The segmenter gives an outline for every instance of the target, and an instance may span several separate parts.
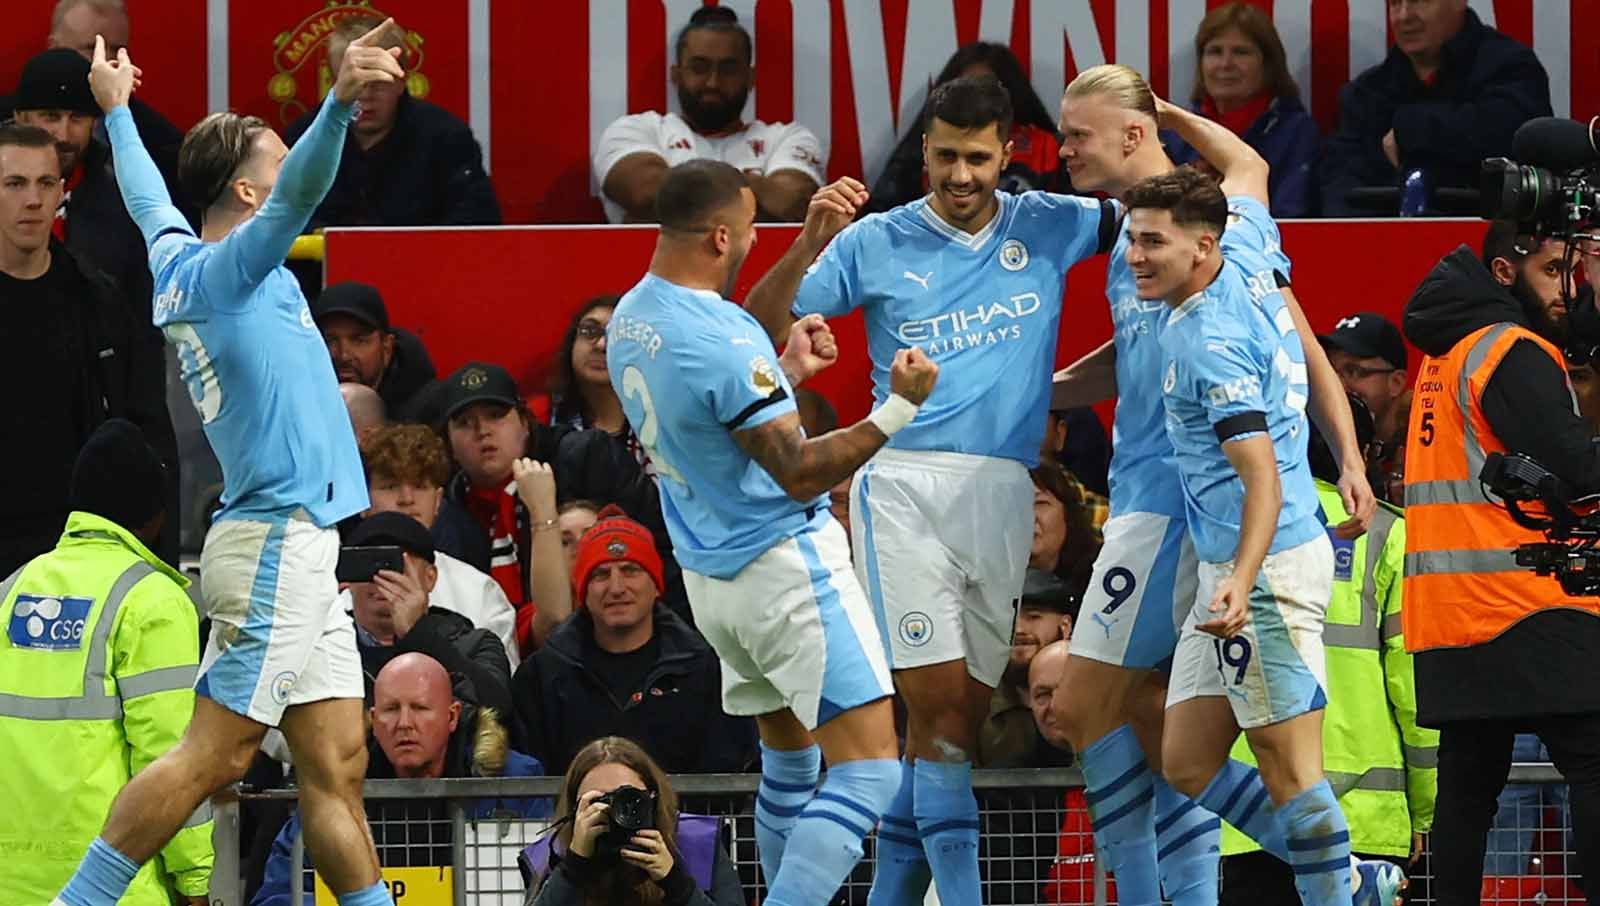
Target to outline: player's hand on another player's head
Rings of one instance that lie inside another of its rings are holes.
[[[391,17],[367,33],[351,41],[345,49],[333,90],[336,100],[345,104],[353,103],[368,83],[399,82],[406,76],[398,61],[401,54],[401,48],[386,48],[382,45],[397,27]]]
[[[897,352],[892,364],[890,378],[891,392],[900,395],[912,403],[919,405],[925,401],[934,389],[939,371],[937,364],[918,347],[911,347]]]
[[[825,244],[852,222],[860,208],[867,203],[868,192],[864,184],[853,178],[846,176],[817,190],[809,203],[803,228],[805,238],[819,248]]]
[[[101,108],[108,113],[116,107],[126,105],[137,87],[141,84],[142,71],[132,64],[126,48],[119,49],[115,58],[108,58],[104,37],[97,34],[94,54],[88,78],[93,96]]]
[[[1157,95],[1154,99],[1158,126],[1165,129],[1174,127],[1177,116],[1187,112],[1180,107]]]

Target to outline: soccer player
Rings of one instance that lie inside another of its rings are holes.
[[[725,298],[755,237],[756,199],[740,171],[725,163],[699,159],[671,168],[655,199],[660,234],[648,273],[619,301],[607,330],[607,367],[628,418],[655,465],[665,515],[696,623],[723,662],[723,706],[730,715],[755,715],[762,742],[762,778],[754,814],[760,855],[772,906],[814,906],[829,900],[862,854],[862,844],[900,784],[888,665],[877,625],[850,567],[843,529],[831,518],[826,495],[913,420],[935,385],[938,367],[918,350],[901,351],[888,369],[889,396],[861,422],[811,439],[803,435],[792,388],[838,356],[834,339],[819,316],[795,324],[781,359],[755,319]],[[830,766],[821,791],[816,790],[821,755]]]
[[[1214,180],[1187,166],[1134,184],[1122,195],[1128,210],[1127,259],[1138,300],[1163,303],[1172,311],[1160,336],[1165,423],[1183,489],[1187,525],[1200,565],[1198,591],[1183,625],[1172,665],[1163,749],[1166,773],[1178,790],[1208,806],[1223,798],[1244,799],[1248,789],[1230,768],[1227,750],[1243,727],[1266,786],[1244,806],[1219,812],[1292,865],[1301,901],[1308,906],[1342,906],[1352,901],[1387,905],[1403,887],[1403,874],[1389,863],[1362,863],[1353,885],[1348,826],[1322,770],[1323,623],[1332,581],[1333,558],[1307,461],[1306,391],[1297,334],[1275,323],[1258,297],[1276,291],[1222,256],[1221,241],[1231,215],[1228,201]]]
[[[890,646],[896,686],[908,709],[906,770],[892,809],[885,815],[871,904],[921,903],[930,875],[945,906],[979,904],[978,809],[969,778],[978,733],[1008,659],[1011,628],[1031,545],[1033,485],[1027,470],[1036,464],[1045,426],[1048,389],[1043,377],[1053,365],[1066,270],[1111,246],[1117,211],[1114,203],[1036,192],[1013,196],[995,187],[1009,160],[1012,107],[1005,89],[991,77],[962,77],[938,86],[929,97],[923,124],[930,195],[847,226],[867,198],[860,183],[847,178],[818,191],[799,239],[751,293],[748,305],[773,337],[781,336],[795,316],[835,316],[864,308],[877,400],[889,398],[890,363],[902,349],[921,348],[947,375],[915,421],[855,476],[852,488],[855,564]]]
[[[1054,406],[1077,406],[1117,397],[1111,477],[1111,514],[1054,706],[1081,762],[1097,840],[1117,878],[1119,899],[1138,906],[1160,903],[1163,888],[1177,906],[1210,906],[1217,898],[1218,827],[1214,818],[1171,789],[1161,778],[1162,685],[1177,642],[1177,630],[1193,599],[1197,565],[1185,525],[1184,495],[1165,428],[1159,383],[1161,355],[1157,341],[1170,311],[1161,301],[1140,298],[1126,256],[1128,236],[1121,234],[1108,262],[1107,286],[1114,331],[1113,340],[1057,374]],[[1125,66],[1107,65],[1084,70],[1069,86],[1062,100],[1062,154],[1076,188],[1120,195],[1139,180],[1174,168],[1157,140],[1157,102],[1141,75]],[[1161,115],[1221,171],[1231,214],[1219,250],[1249,274],[1272,323],[1282,331],[1313,335],[1288,288],[1289,265],[1266,207],[1267,167],[1257,154],[1225,129],[1164,104]],[[1375,508],[1342,387],[1318,344],[1284,346],[1301,384],[1309,383],[1311,413],[1342,458],[1341,490],[1355,519],[1345,530],[1359,532]],[[1224,798],[1210,806],[1239,805]]]
[[[156,289],[152,316],[178,350],[182,374],[224,472],[223,505],[206,539],[202,556],[203,595],[214,628],[197,678],[195,714],[181,743],[132,779],[115,801],[102,831],[56,902],[75,906],[112,906],[133,876],[215,791],[243,776],[268,727],[281,728],[293,752],[308,850],[342,906],[389,904],[362,806],[361,786],[366,760],[362,713],[363,681],[351,620],[336,601],[337,521],[368,506],[362,466],[331,363],[297,282],[281,262],[334,178],[355,99],[365,84],[403,79],[395,56],[373,45],[393,21],[353,42],[308,137],[291,152],[262,121],[229,113],[211,114],[188,133],[180,152],[179,180],[203,207],[202,234],[197,238],[169,199],[162,179],[143,146],[126,105],[140,77],[124,48],[110,61],[99,38],[89,80],[112,137],[122,198],[145,238]]]

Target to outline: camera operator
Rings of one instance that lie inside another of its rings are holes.
[[[1570,783],[1579,860],[1584,877],[1600,876],[1600,683],[1594,682],[1594,665],[1600,656],[1600,598],[1568,597],[1554,579],[1517,566],[1513,551],[1520,545],[1545,540],[1540,532],[1518,525],[1478,481],[1486,456],[1498,452],[1524,453],[1553,472],[1581,495],[1600,491],[1600,447],[1589,424],[1576,412],[1566,373],[1567,322],[1565,305],[1551,307],[1545,290],[1561,280],[1562,268],[1529,267],[1549,256],[1544,244],[1505,221],[1494,223],[1487,233],[1480,259],[1464,246],[1446,256],[1423,281],[1404,312],[1404,332],[1425,354],[1415,392],[1407,441],[1404,635],[1414,656],[1419,725],[1441,729],[1437,806],[1433,836],[1434,895],[1443,906],[1479,902],[1486,834],[1511,760],[1514,733],[1537,732]]]

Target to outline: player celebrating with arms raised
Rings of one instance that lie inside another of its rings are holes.
[[[722,661],[724,707],[731,715],[755,715],[762,740],[762,778],[754,817],[761,859],[772,906],[812,906],[829,901],[862,854],[862,844],[900,784],[888,665],[872,614],[850,568],[843,530],[830,516],[826,494],[912,421],[937,380],[938,368],[917,350],[900,352],[889,369],[890,396],[863,421],[810,440],[802,432],[791,388],[837,357],[832,336],[819,316],[795,324],[782,359],[753,317],[725,298],[755,237],[756,199],[739,170],[720,162],[698,159],[670,169],[655,201],[660,233],[648,274],[618,303],[608,329],[607,366],[627,416],[656,467],[663,509],[697,625]],[[818,792],[819,757],[826,755],[829,771]]]
[[[1045,426],[1049,373],[1053,365],[1065,275],[1072,264],[1111,247],[1116,221],[1115,204],[1036,191],[1014,196],[995,189],[1010,156],[1011,101],[993,77],[963,77],[941,85],[930,94],[922,128],[931,195],[847,226],[867,197],[859,182],[846,178],[816,193],[800,238],[750,295],[748,305],[772,336],[780,336],[796,315],[840,315],[864,307],[877,400],[889,397],[890,363],[902,349],[921,348],[947,375],[914,422],[854,477],[854,561],[889,642],[897,688],[907,706],[907,771],[879,838],[878,870],[869,902],[875,905],[921,903],[930,873],[944,906],[978,906],[978,809],[970,780],[977,735],[1008,659],[1014,613],[1031,547],[1033,486],[1027,470],[1036,464]]]
[[[213,113],[189,132],[180,151],[179,180],[204,208],[200,238],[172,205],[160,175],[141,143],[127,105],[140,76],[124,49],[111,61],[98,37],[90,80],[114,145],[120,191],[147,244],[156,290],[152,316],[178,350],[181,371],[224,472],[223,506],[207,536],[202,556],[203,596],[214,628],[197,680],[194,718],[180,744],[131,779],[113,805],[105,826],[56,902],[74,906],[110,906],[119,900],[134,875],[215,791],[243,776],[268,727],[280,727],[294,756],[307,848],[342,906],[390,904],[364,814],[361,787],[366,761],[362,671],[350,618],[338,604],[336,522],[368,506],[360,458],[329,358],[296,280],[281,263],[333,181],[355,101],[365,84],[402,80],[397,54],[377,46],[393,20],[350,43],[333,88],[308,132],[292,151],[260,119]]]

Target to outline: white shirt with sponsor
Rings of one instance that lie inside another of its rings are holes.
[[[741,170],[756,170],[767,176],[786,169],[803,172],[820,185],[825,181],[826,156],[817,137],[807,128],[797,123],[767,123],[752,121],[742,132],[716,137],[699,135],[676,113],[643,112],[622,117],[610,124],[602,134],[592,163],[598,182],[603,185],[612,167],[629,155],[641,152],[655,153],[672,167],[693,159],[713,159],[725,162]],[[625,213],[621,206],[601,194],[608,222],[622,223]]]

